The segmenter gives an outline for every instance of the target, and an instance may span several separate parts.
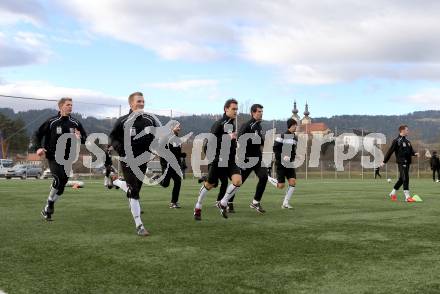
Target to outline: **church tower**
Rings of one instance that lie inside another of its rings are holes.
[[[296,120],[296,121],[299,126],[300,122],[300,118],[298,114],[299,112],[297,108],[297,104],[295,99],[294,103],[294,107],[292,111],[292,119]]]
[[[305,125],[306,124],[311,124],[312,122],[312,120],[310,116],[309,117],[310,113],[308,108],[308,104],[307,101],[305,107],[304,116],[302,120],[301,119],[301,124]]]

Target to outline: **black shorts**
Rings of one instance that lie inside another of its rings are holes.
[[[278,183],[285,183],[285,179],[287,178],[288,179],[295,178],[296,180],[296,172],[295,168],[287,168],[282,165],[281,162],[276,162],[276,166],[277,178]]]
[[[234,163],[228,165],[230,166],[226,167],[218,167],[218,163],[213,163],[209,165],[208,175],[207,178],[207,182],[213,185],[218,185],[218,182],[220,178],[227,178],[231,179],[233,175],[241,175],[241,173],[240,168]]]
[[[57,163],[55,159],[48,159],[48,163],[53,179],[52,187],[53,187],[58,190],[57,195],[62,195],[69,178],[65,171],[64,166]]]
[[[122,161],[121,166],[125,180],[129,189],[127,193],[127,198],[138,199],[139,199],[140,192],[142,187],[143,181],[138,179],[136,175],[128,164]],[[147,168],[147,164],[145,163],[141,165],[140,164],[139,168],[141,172],[144,176]]]

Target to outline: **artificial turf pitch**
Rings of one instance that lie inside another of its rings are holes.
[[[9,294],[18,293],[339,293],[440,293],[440,230],[439,221],[440,207],[439,184],[426,180],[411,180],[412,190],[424,199],[422,203],[403,203],[401,194],[397,203],[384,199],[393,186],[384,180],[319,180],[299,181],[292,203],[294,210],[281,210],[282,192],[269,184],[262,201],[267,214],[258,214],[248,206],[255,187],[255,180],[247,181],[236,198],[236,213],[224,220],[213,205],[218,190],[210,191],[205,203],[201,222],[194,221],[192,213],[200,185],[190,178],[183,185],[180,202],[183,208],[178,210],[168,208],[170,188],[144,186],[141,195],[144,223],[153,235],[143,238],[136,236],[127,200],[121,191],[104,189],[101,181],[86,181],[85,189],[75,190],[68,188],[57,204],[53,223],[43,222],[39,214],[47,196],[50,180],[0,180],[0,290]]]

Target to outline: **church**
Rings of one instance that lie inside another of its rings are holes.
[[[312,118],[310,116],[309,107],[307,101],[305,106],[304,117],[303,116],[302,120],[298,114],[299,112],[296,101],[294,103],[294,107],[292,111],[292,118],[297,121],[298,125],[297,132],[299,134],[320,134],[325,135],[330,133],[331,131],[327,126],[325,123],[316,122],[312,122]]]

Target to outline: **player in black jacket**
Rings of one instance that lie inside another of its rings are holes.
[[[59,113],[55,116],[50,118],[39,127],[34,136],[31,146],[31,151],[35,151],[40,156],[46,155],[51,173],[53,177],[53,181],[46,205],[41,212],[42,216],[48,221],[52,220],[52,216],[54,213],[54,204],[63,193],[69,177],[66,173],[64,166],[58,163],[55,158],[56,148],[57,142],[61,135],[68,133],[73,134],[84,144],[87,136],[83,127],[79,121],[71,116],[73,104],[71,98],[65,97],[67,98],[62,98],[58,101]],[[64,159],[67,160],[70,153],[71,143],[71,139],[68,139],[64,153]]]
[[[207,180],[200,189],[199,196],[194,211],[194,216],[195,220],[201,220],[201,215],[202,203],[208,192],[210,190],[218,183],[218,179],[226,176],[230,178],[232,182],[227,189],[225,195],[217,205],[223,217],[227,219],[227,204],[229,200],[239,189],[242,183],[242,180],[239,167],[237,166],[235,156],[236,156],[237,136],[235,122],[238,110],[238,102],[234,99],[228,99],[224,106],[224,114],[222,118],[214,123],[211,129],[211,133],[215,135],[217,139],[217,144],[215,152],[215,158],[209,167]],[[223,150],[227,152],[221,152],[223,137],[231,142],[229,150]]]
[[[431,169],[433,172],[433,180],[435,183],[436,179],[436,172],[437,174],[437,180],[440,180],[440,160],[438,156],[436,151],[434,151],[430,161]]]
[[[377,167],[374,169],[375,173],[374,178],[376,179],[378,177],[382,178],[381,177],[380,171],[380,167]]]
[[[157,127],[157,123],[153,117],[143,112],[144,106],[144,98],[142,92],[134,92],[129,97],[130,113],[120,117],[115,124],[113,129],[110,134],[111,145],[121,158],[125,158],[127,151],[124,146],[124,131],[126,128],[130,135],[130,141],[131,151],[134,157],[137,157],[146,151],[150,151],[150,145],[154,138],[154,134],[150,133],[144,135],[139,138],[135,139],[135,136],[145,132],[146,128],[151,127]],[[125,180],[124,185],[120,185],[121,189],[125,192],[129,201],[131,211],[136,227],[138,236],[148,236],[149,232],[145,228],[141,219],[141,209],[139,201],[139,195],[144,178],[138,179],[129,164],[121,160],[121,166]],[[147,163],[144,163],[138,167],[144,175],[147,168]],[[141,113],[133,122],[132,120],[137,113]],[[133,123],[131,129],[128,129],[130,123]]]
[[[249,206],[260,213],[265,213],[265,212],[260,203],[264,193],[268,179],[268,171],[266,167],[262,166],[262,151],[264,144],[264,138],[261,125],[263,114],[263,106],[259,104],[254,104],[251,108],[251,119],[241,126],[238,134],[238,138],[245,134],[254,134],[260,137],[261,141],[261,144],[253,144],[251,139],[248,140],[245,152],[245,162],[248,162],[249,158],[254,157],[258,157],[258,163],[253,167],[245,169],[241,169],[242,180],[243,184],[253,171],[258,176],[258,181],[255,194],[252,202]],[[236,195],[234,195],[228,204],[228,211],[233,213],[234,209],[233,202]]]
[[[285,184],[285,179],[287,178],[289,186],[286,192],[282,206],[283,209],[291,209],[292,207],[289,202],[295,190],[296,182],[296,172],[294,167],[284,166],[288,164],[293,164],[296,156],[296,151],[298,142],[298,138],[295,133],[297,126],[297,122],[293,119],[288,119],[287,122],[287,129],[288,129],[285,133],[280,135],[275,138],[273,149],[275,157],[275,164],[277,175],[277,188],[283,189]],[[290,154],[283,154],[283,145],[290,145],[291,150]],[[286,164],[282,163],[286,161]]]
[[[165,159],[161,157],[160,160],[162,172],[166,174],[164,178],[160,183],[164,188],[169,187],[171,178],[174,183],[171,200],[169,207],[172,208],[181,208],[178,202],[182,180],[180,176],[168,163]],[[182,166],[182,148],[181,143],[178,137],[181,127],[179,122],[172,127],[173,136],[169,137],[165,148],[169,149],[174,155],[178,162],[179,166]]]
[[[419,154],[415,152],[410,142],[407,138],[409,130],[407,125],[403,125],[399,127],[399,136],[393,140],[392,144],[385,157],[382,165],[386,164],[394,152],[396,159],[396,163],[398,164],[399,174],[399,178],[390,194],[391,201],[397,201],[397,189],[398,191],[403,184],[404,193],[406,202],[416,202],[410,195],[409,186],[409,172],[412,161],[412,156],[419,156]]]

